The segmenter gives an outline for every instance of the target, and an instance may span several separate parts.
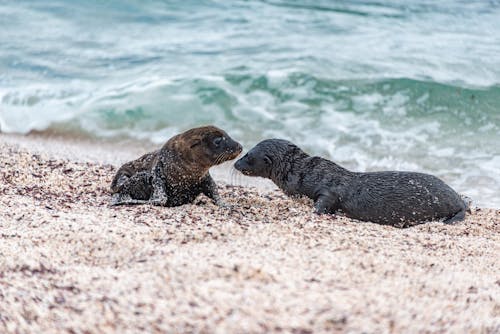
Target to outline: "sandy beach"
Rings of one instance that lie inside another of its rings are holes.
[[[303,333],[329,332],[404,333],[423,332],[500,333],[500,209],[477,208],[462,222],[452,225],[433,223],[402,229],[351,220],[344,217],[313,215],[310,201],[289,199],[264,181],[256,187],[229,184],[235,177],[229,177],[227,168],[214,171],[222,197],[232,207],[220,209],[202,195],[194,204],[171,208],[146,206],[108,207],[110,182],[119,164],[142,153],[147,147],[79,142],[62,139],[0,135],[0,333],[124,333],[151,332],[262,333],[266,332]]]

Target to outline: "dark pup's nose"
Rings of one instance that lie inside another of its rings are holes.
[[[239,170],[240,172],[243,168],[244,164],[243,159],[246,157],[243,157],[236,161],[236,163],[234,165],[235,169]]]

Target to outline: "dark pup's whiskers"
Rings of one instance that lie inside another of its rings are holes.
[[[234,160],[235,161],[231,164],[230,175],[230,181],[232,185],[236,185],[240,186],[244,184],[243,177],[241,173],[235,167],[235,163],[238,159],[244,155],[242,151]]]
[[[231,165],[230,174],[230,184],[233,185],[241,186],[243,182],[242,181],[242,175],[234,166],[234,164]]]

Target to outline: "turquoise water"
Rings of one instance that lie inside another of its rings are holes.
[[[213,123],[225,129],[248,149],[263,138],[280,137],[292,140],[311,153],[322,155],[355,170],[413,170],[436,174],[481,205],[500,207],[500,1],[494,1],[204,1],[8,1],[0,0],[0,130],[9,133],[28,133],[33,130],[49,130],[101,138],[134,138],[160,143],[178,131],[201,124]]]

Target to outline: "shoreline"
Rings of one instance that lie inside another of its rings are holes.
[[[74,133],[61,131],[53,129],[42,131],[33,131],[25,135],[20,134],[0,133],[0,140],[33,153],[44,154],[56,158],[61,158],[74,161],[109,164],[120,167],[125,162],[133,160],[147,152],[158,149],[163,144],[155,144],[148,140],[139,140],[128,138],[117,139],[113,138],[96,138],[85,135],[74,136]],[[247,187],[254,187],[261,191],[277,190],[278,188],[268,179],[248,177],[234,170],[233,164],[236,159],[211,168],[210,172],[216,181]],[[429,173],[437,176],[449,185],[463,197],[470,199],[473,207],[477,206],[491,209],[500,208],[500,206],[495,205],[497,202],[494,191],[480,195],[482,188],[468,188],[458,187],[446,177],[428,171],[408,169],[408,171]],[[483,187],[486,179],[477,179]],[[366,171],[381,171],[385,169],[369,169]]]
[[[495,258],[500,252],[500,209],[479,208],[455,225],[428,223],[405,229],[359,222],[340,216],[314,216],[309,200],[292,200],[273,188],[231,175],[229,165],[213,171],[223,197],[233,208],[219,208],[202,196],[193,204],[169,209],[149,206],[109,207],[108,187],[117,165],[143,153],[145,148],[124,143],[96,145],[91,141],[0,134],[0,229],[0,332],[61,332],[186,331],[209,332],[330,332],[334,331],[369,332],[494,332],[500,330],[500,269]]]
[[[35,154],[44,155],[52,159],[61,159],[70,161],[111,165],[118,168],[125,162],[133,160],[147,152],[154,151],[162,145],[156,145],[147,141],[140,141],[128,139],[119,141],[109,140],[99,140],[86,137],[77,138],[56,133],[53,134],[45,132],[25,135],[15,134],[4,134],[0,133],[0,143],[4,142],[10,146]],[[211,168],[210,172],[215,181],[235,185],[249,187],[254,187],[261,191],[277,190],[278,188],[270,181],[265,179],[248,177],[238,172],[232,168],[234,160]]]

